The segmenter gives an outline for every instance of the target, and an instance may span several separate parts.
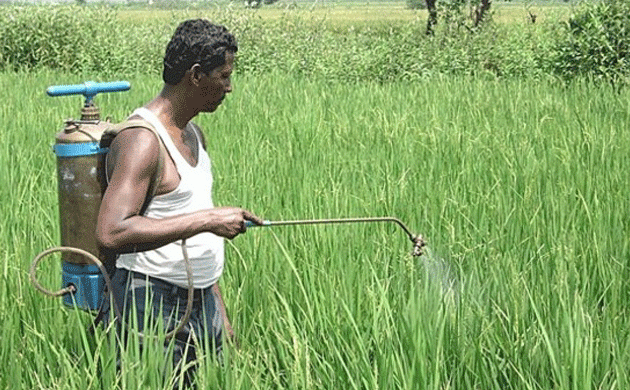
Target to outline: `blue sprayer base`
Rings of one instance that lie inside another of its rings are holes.
[[[65,287],[71,284],[76,287],[76,291],[71,294],[67,294],[63,296],[63,303],[66,305],[79,308],[87,311],[98,310],[102,300],[102,294],[104,287],[104,279],[98,267],[92,264],[83,265],[65,262],[62,263],[62,286]]]

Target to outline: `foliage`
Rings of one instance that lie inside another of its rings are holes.
[[[467,10],[471,2],[467,0],[446,0],[440,1],[436,1],[438,10],[438,14],[440,15],[440,20],[446,23],[451,24],[463,25],[468,21],[469,17]]]
[[[566,24],[566,34],[558,43],[555,64],[556,71],[564,77],[571,78],[577,75],[614,82],[627,82],[630,75],[630,3],[626,0],[604,0],[593,3],[585,3],[578,11]]]
[[[370,80],[385,82],[420,79],[435,74],[481,75],[495,77],[540,77],[545,74],[561,75],[568,78],[592,75],[599,79],[618,79],[628,74],[628,44],[630,35],[628,6],[620,0],[611,0],[584,8],[589,10],[571,19],[566,28],[560,28],[558,23],[516,23],[505,25],[490,22],[474,28],[461,0],[439,2],[441,21],[434,28],[434,35],[426,36],[425,21],[421,18],[393,23],[370,23],[335,26],[322,17],[316,17],[307,11],[286,10],[279,19],[264,20],[255,10],[226,7],[213,7],[174,11],[171,17],[138,21],[122,20],[116,7],[67,5],[63,6],[5,6],[0,16],[0,69],[60,69],[78,73],[94,73],[112,75],[144,73],[160,73],[163,49],[177,23],[186,17],[205,17],[228,26],[236,35],[240,46],[236,73],[261,74],[274,70],[305,76],[347,81]]]
[[[5,6],[0,16],[0,69],[16,70],[21,69],[46,68],[69,70],[75,72],[94,72],[113,74],[132,70],[139,71],[155,70],[161,62],[164,47],[168,37],[155,26],[136,26],[119,22],[115,8],[104,6],[53,5],[30,6]],[[159,45],[147,44],[146,37],[151,37],[152,41],[163,42]]]
[[[260,8],[263,4],[268,5],[272,4],[277,2],[279,0],[245,0],[245,3],[247,7],[252,8]]]
[[[485,22],[491,19],[492,14],[490,10],[491,5],[491,1],[477,0],[473,1],[467,0],[443,0],[436,2],[439,22],[458,29],[465,29],[469,31],[477,30],[480,26],[482,22]]]
[[[382,82],[404,80],[413,81],[437,74],[482,75],[493,77],[540,77],[548,67],[545,63],[549,57],[549,41],[553,36],[544,29],[529,25],[501,26],[490,23],[472,34],[467,29],[444,23],[438,25],[434,35],[430,37],[425,36],[425,22],[420,19],[403,24],[354,26],[343,28],[330,28],[324,20],[313,20],[296,14],[274,21],[249,20],[245,23],[234,25],[242,45],[237,68],[248,74],[261,74],[275,70],[312,77],[324,77],[328,79],[348,81],[371,80]],[[288,47],[284,42],[292,42]]]
[[[426,0],[406,0],[406,4],[409,9],[413,9],[415,10],[422,9],[427,9]]]

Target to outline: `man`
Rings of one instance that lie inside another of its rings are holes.
[[[149,122],[158,132],[161,140],[149,129],[140,127],[124,130],[113,139],[107,158],[108,187],[104,193],[97,224],[97,239],[104,251],[119,254],[112,283],[114,301],[125,318],[135,308],[138,326],[141,331],[145,320],[145,298],[149,297],[149,323],[162,321],[168,329],[173,329],[186,307],[188,282],[181,241],[186,239],[186,248],[192,269],[195,300],[190,320],[176,336],[176,361],[187,348],[187,362],[195,358],[194,341],[214,346],[220,353],[222,333],[233,334],[218,285],[224,262],[223,238],[231,239],[246,231],[246,220],[261,225],[261,219],[245,209],[233,207],[214,207],[211,196],[212,176],[202,133],[191,121],[199,112],[214,112],[232,89],[230,80],[237,46],[235,38],[222,26],[214,25],[205,20],[188,20],[179,25],[167,47],[164,59],[163,79],[165,83],[160,93],[143,107],[135,111],[130,118],[140,118]],[[154,197],[150,196],[150,186],[158,182]],[[160,141],[169,153],[161,153]]]

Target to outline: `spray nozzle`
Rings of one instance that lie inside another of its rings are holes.
[[[426,246],[426,243],[421,235],[417,235],[412,238],[412,242],[414,243],[414,248],[412,254],[413,256],[418,257],[423,255],[423,247]]]

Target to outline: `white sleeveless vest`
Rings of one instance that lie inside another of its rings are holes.
[[[160,219],[212,208],[212,186],[213,182],[210,160],[201,143],[201,135],[193,128],[198,141],[198,152],[197,165],[193,168],[181,155],[159,119],[147,108],[139,108],[133,113],[142,117],[156,128],[167,150],[175,164],[181,180],[177,188],[170,193],[154,196],[148,205],[145,214],[147,218]],[[174,242],[150,251],[123,254],[118,258],[116,266],[155,277],[184,288],[189,287],[180,240]],[[186,247],[193,273],[193,288],[206,288],[217,282],[223,271],[224,259],[224,239],[211,233],[202,233],[186,239]]]

